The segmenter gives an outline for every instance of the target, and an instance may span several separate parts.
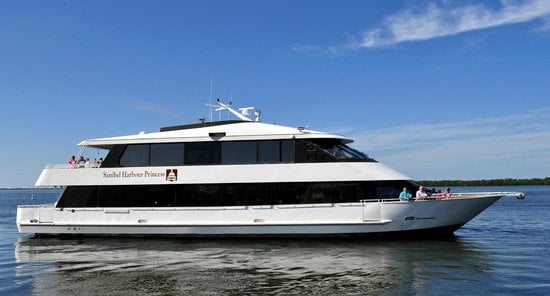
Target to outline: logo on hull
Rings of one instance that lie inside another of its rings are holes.
[[[167,169],[166,172],[166,181],[168,181],[172,182],[177,181],[178,174],[178,170],[176,169]]]

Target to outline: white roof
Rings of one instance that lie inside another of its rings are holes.
[[[243,121],[211,126],[191,128],[159,132],[147,133],[141,133],[133,135],[85,140],[77,145],[82,146],[109,147],[116,144],[164,143],[183,142],[222,141],[255,140],[286,139],[300,139],[323,138],[338,139],[350,144],[352,140],[340,135],[278,125],[259,122],[253,122]]]

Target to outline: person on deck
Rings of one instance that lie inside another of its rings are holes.
[[[445,192],[444,190],[443,196],[446,198],[450,198],[452,194],[451,191],[450,187],[446,187]]]
[[[403,191],[400,193],[399,197],[400,201],[404,202],[411,201],[412,201],[412,194],[408,192],[408,191],[407,187],[403,187]]]
[[[73,155],[68,162],[69,166],[69,168],[75,168],[76,166],[77,161],[75,156]]]
[[[86,161],[84,157],[82,155],[78,161],[78,168],[84,168],[86,163]]]
[[[416,193],[416,200],[422,200],[428,197],[428,194],[426,192],[424,187],[422,186],[420,186],[418,191]]]

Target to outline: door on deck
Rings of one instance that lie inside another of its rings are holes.
[[[53,221],[53,219],[54,209],[50,207],[46,208],[47,207],[40,207],[39,210],[39,223],[52,223]]]
[[[382,203],[377,200],[363,200],[363,221],[380,221],[381,217],[381,204]]]

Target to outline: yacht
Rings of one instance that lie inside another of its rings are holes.
[[[250,119],[252,108],[233,109],[231,105],[218,101],[215,105],[217,111],[226,110],[235,115],[239,120],[203,121],[199,123],[161,128],[159,132],[86,140],[80,143],[83,153],[89,149],[103,149],[106,155],[101,165],[46,165],[34,186],[62,187],[63,191],[55,204],[33,205],[20,205],[17,209],[17,225],[19,232],[40,235],[168,235],[199,237],[237,236],[252,237],[300,237],[321,236],[450,234],[505,195],[523,196],[521,193],[490,192],[470,194],[454,194],[449,197],[402,201],[398,197],[405,186],[413,194],[420,188],[407,176],[348,146],[353,140],[341,135],[266,123],[259,121],[260,111],[255,111],[256,119]]]

